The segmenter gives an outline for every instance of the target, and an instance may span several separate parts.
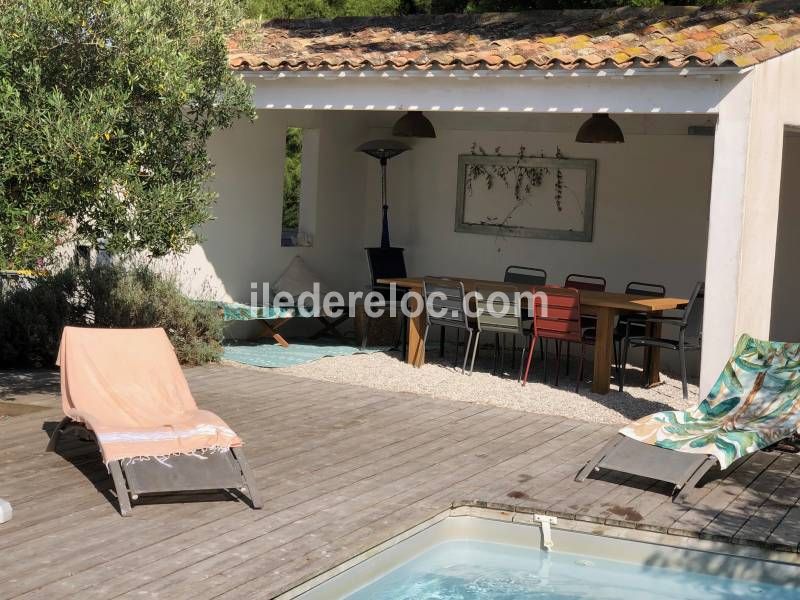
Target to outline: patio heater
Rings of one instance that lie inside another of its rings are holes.
[[[379,160],[381,168],[381,197],[382,219],[381,248],[390,248],[388,217],[387,182],[386,173],[388,160],[412,148],[401,142],[393,140],[373,140],[361,144],[356,150]]]

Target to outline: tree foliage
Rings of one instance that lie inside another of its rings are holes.
[[[460,13],[469,12],[501,12],[543,9],[607,8],[625,6],[650,7],[665,5],[679,5],[692,4],[709,6],[731,4],[739,0],[694,0],[690,2],[683,0],[247,0],[247,12],[249,17],[266,19],[277,18],[331,18],[337,16],[357,16]]]
[[[301,186],[302,152],[302,128],[288,127],[286,135],[283,198],[282,229],[286,231],[297,231],[299,223],[299,209]]]
[[[254,116],[248,87],[227,68],[226,36],[240,20],[236,0],[0,0],[0,267],[25,268],[50,255],[58,243],[76,238],[92,244],[104,237],[111,252],[145,251],[157,255],[184,250],[196,241],[195,228],[210,218],[209,208],[215,197],[206,185],[211,172],[205,142],[215,129],[228,126],[237,118]]]

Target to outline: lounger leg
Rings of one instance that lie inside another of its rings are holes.
[[[683,502],[691,491],[695,488],[702,478],[712,468],[718,464],[717,458],[708,457],[694,472],[683,485],[676,485],[676,489],[678,492],[673,499],[673,502]]]
[[[126,517],[131,515],[132,511],[127,487],[119,461],[114,461],[109,464],[109,468],[115,488],[116,492],[121,516]]]
[[[243,450],[240,448],[231,448],[231,452],[238,463],[241,470],[244,482],[252,504],[254,509],[260,509],[263,507],[263,503],[260,493],[256,487],[254,477],[248,463],[247,462]]]
[[[48,452],[55,452],[57,447],[58,442],[63,431],[66,426],[70,423],[71,419],[68,417],[64,417],[53,431],[45,451]]]
[[[586,464],[576,476],[575,481],[580,482],[584,481],[597,467],[600,462],[609,454],[612,449],[622,442],[625,436],[621,434],[617,434],[590,460]]]

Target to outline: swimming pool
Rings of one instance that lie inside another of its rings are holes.
[[[345,598],[349,600],[501,600],[590,598],[600,600],[624,598],[708,600],[762,597],[777,600],[800,600],[800,567],[796,555],[653,534],[641,535],[633,530],[617,532],[621,537],[609,537],[607,528],[579,522],[562,522],[552,530],[553,551],[543,551],[541,529],[531,521],[527,524],[469,516],[448,516],[386,543],[284,596],[311,600]]]

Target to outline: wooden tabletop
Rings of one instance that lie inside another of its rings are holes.
[[[601,291],[580,290],[582,307],[610,308],[618,311],[655,312],[682,307],[688,303],[688,299],[671,297],[653,297],[622,293]],[[498,281],[453,277],[451,278],[462,282],[467,291],[473,290],[479,287],[497,285],[516,287],[519,291],[547,290],[547,286],[533,286],[526,284],[505,283]],[[409,278],[379,278],[377,282],[386,285],[394,284],[398,287],[422,291],[423,277],[411,277]]]

